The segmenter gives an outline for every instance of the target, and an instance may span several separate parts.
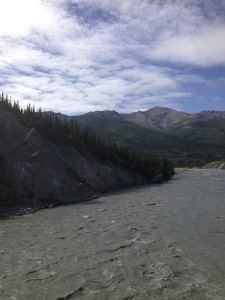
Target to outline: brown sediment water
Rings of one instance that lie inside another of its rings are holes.
[[[0,300],[14,300],[39,299],[43,300],[78,299],[168,299],[174,300],[178,299],[215,300],[225,299],[225,172],[221,170],[197,170],[179,173],[169,182],[159,185],[151,185],[114,192],[96,200],[73,205],[41,210],[35,213],[0,221]]]

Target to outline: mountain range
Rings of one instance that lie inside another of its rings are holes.
[[[132,151],[139,151],[148,154],[152,154],[171,159],[177,166],[200,166],[212,160],[220,159],[225,157],[225,111],[203,111],[198,113],[190,114],[163,107],[156,107],[145,111],[140,111],[127,114],[119,114],[118,112],[109,110],[92,112],[79,116],[69,117],[76,120],[82,126],[99,135],[108,141],[118,143],[119,145],[126,146]]]

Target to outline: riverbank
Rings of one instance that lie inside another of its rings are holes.
[[[0,300],[16,299],[21,300],[31,299],[35,300],[90,299],[130,299],[179,300],[183,299],[202,300],[223,300],[225,293],[224,283],[225,275],[225,209],[224,190],[225,172],[221,170],[194,170],[190,172],[183,172],[175,175],[172,180],[160,185],[142,186],[114,192],[92,201],[41,210],[35,213],[0,221],[1,246],[0,251]]]

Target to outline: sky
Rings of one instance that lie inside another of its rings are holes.
[[[225,110],[225,0],[219,0],[28,0],[0,0],[0,90],[20,102],[22,108],[30,103],[35,107],[71,115],[77,115],[98,110],[115,110],[122,113],[128,113],[140,110],[144,111],[157,105],[191,113],[207,110]]]

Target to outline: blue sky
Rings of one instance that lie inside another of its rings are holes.
[[[225,110],[225,0],[219,0],[99,0],[9,0],[0,2],[0,90],[17,100],[24,106],[31,102],[35,107],[73,115],[98,110],[114,110],[125,113],[140,110],[146,110],[155,106],[163,106],[190,113],[205,110]]]

